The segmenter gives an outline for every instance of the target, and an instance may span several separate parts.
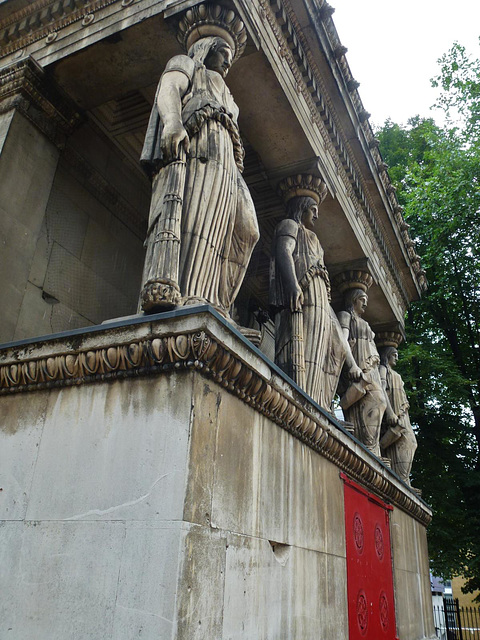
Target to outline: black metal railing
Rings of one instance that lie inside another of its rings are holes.
[[[458,599],[443,598],[443,606],[434,606],[434,621],[437,637],[441,640],[480,640],[480,607],[460,607]]]

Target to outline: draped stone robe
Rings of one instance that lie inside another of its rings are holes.
[[[409,407],[409,403],[404,388],[404,383],[402,378],[389,364],[386,368],[386,392],[393,410],[399,419],[398,423],[402,430],[402,434],[399,439],[386,449],[383,454],[391,460],[392,468],[400,477],[404,481],[410,485],[410,474],[414,456],[417,446],[417,441],[411,425],[408,411]]]
[[[382,421],[387,405],[379,370],[380,358],[374,340],[375,335],[368,323],[353,312],[341,311],[338,316],[342,328],[348,328],[349,336],[349,342],[353,358],[363,373],[363,381],[365,393],[359,400],[343,411],[345,419],[354,424],[355,436],[375,455],[380,456],[380,448],[379,443]],[[344,380],[344,390],[348,387]]]
[[[276,242],[280,236],[291,236],[295,241],[295,248],[292,254],[296,278],[305,298],[302,305],[303,327],[303,346],[305,365],[305,392],[323,407],[329,410],[332,399],[331,384],[326,375],[326,362],[329,355],[332,327],[329,299],[330,287],[328,273],[323,262],[323,249],[315,233],[293,219],[286,219],[279,223],[275,230],[272,255],[271,276],[271,302],[273,307],[277,309],[276,320],[275,361],[286,373],[292,377],[293,365],[291,358],[291,345],[293,337],[292,317],[275,251]]]
[[[237,125],[238,109],[229,90],[220,74],[184,55],[171,58],[164,72],[180,71],[189,78],[189,87],[182,101],[182,121],[190,139],[190,149],[187,159],[181,223],[179,270],[179,285],[183,304],[209,302],[224,314],[228,313],[242,283],[251,254],[259,236],[257,220],[252,199],[242,175],[244,152]],[[144,283],[162,279],[169,268],[161,254],[162,248],[158,240],[167,188],[172,181],[168,171],[178,171],[176,163],[164,164],[160,147],[162,124],[155,101],[148,128],[141,160],[146,171],[152,178],[152,198],[149,219],[149,233],[146,241],[147,253],[143,277]]]

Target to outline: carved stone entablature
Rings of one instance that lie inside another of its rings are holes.
[[[18,109],[52,140],[59,145],[63,142],[64,137],[72,133],[82,120],[75,104],[57,88],[53,81],[47,76],[41,66],[31,57],[27,57],[0,71],[0,113],[14,109]]]
[[[37,41],[45,38],[47,45],[54,41],[53,34],[75,22],[83,21],[85,27],[93,21],[89,16],[94,16],[95,12],[121,0],[38,0],[28,4],[22,9],[13,13],[0,22],[0,58],[5,57],[16,51],[20,50]]]
[[[339,59],[343,56],[348,52],[348,48],[342,45],[343,44],[338,44],[334,51],[335,58]]]
[[[258,412],[272,421],[380,496],[404,510],[426,526],[431,521],[431,513],[427,506],[372,455],[362,447],[328,414],[312,402],[303,392],[293,387],[286,376],[254,348],[220,316],[208,307],[198,307],[160,316],[141,317],[40,340],[36,343],[6,345],[0,352],[0,395],[94,383],[103,383],[141,376],[165,376],[181,372],[194,372],[213,380]]]
[[[375,334],[375,341],[378,348],[390,346],[397,348],[405,338],[403,327],[397,322],[371,326]]]

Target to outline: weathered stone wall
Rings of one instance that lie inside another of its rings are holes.
[[[334,443],[326,456],[279,425],[277,415],[253,406],[260,376],[269,380],[287,417],[294,394],[287,381],[269,369],[265,361],[209,313],[205,321],[188,312],[170,323],[136,324],[8,350],[0,355],[2,389],[7,390],[4,368],[29,357],[40,367],[44,358],[51,381],[47,389],[28,392],[29,385],[0,397],[0,500],[2,525],[0,529],[2,607],[0,634],[13,640],[62,638],[163,639],[235,638],[272,640],[325,637],[346,640],[348,636],[343,482],[334,459],[342,448],[352,451],[351,469],[364,467],[368,482],[383,475],[382,486],[401,486],[391,473],[344,433],[330,435]],[[394,505],[391,523],[399,636],[401,640],[417,640],[433,636],[431,605],[426,599],[429,586],[424,525]],[[66,386],[54,367],[74,368],[68,354],[77,352],[93,372],[96,352],[110,365],[88,379],[95,383]],[[111,344],[129,344],[130,372],[143,362],[138,354],[150,343],[158,363],[149,377],[114,378],[123,361]],[[225,348],[217,348],[214,361],[201,365],[211,350],[206,336],[212,330]],[[240,370],[240,362],[250,374],[240,376],[246,386],[225,388]],[[428,513],[407,487],[411,502]],[[242,398],[243,388],[250,389],[250,405]],[[197,364],[189,356],[189,345],[196,350]],[[316,408],[305,406],[314,416]]]
[[[178,630],[181,638],[307,638],[322,634],[347,638],[345,541],[344,532],[343,489],[337,468],[254,410],[226,393],[216,385],[199,379],[194,392],[194,408],[185,519],[202,526],[202,535],[196,535],[184,559],[183,587],[179,591]],[[204,619],[200,627],[192,614],[198,611],[198,594],[185,588],[194,579],[199,580],[197,573],[204,573],[203,584],[217,584],[204,603]],[[209,539],[213,541],[213,552],[204,564],[205,545],[210,546]],[[219,614],[211,620],[208,611],[215,611]]]
[[[176,376],[151,380],[138,380],[34,394],[22,404],[19,397],[3,398],[2,409],[2,525],[0,529],[2,556],[2,608],[0,637],[45,639],[58,638],[170,638],[174,613],[180,542],[189,526],[182,523],[184,487],[188,450],[191,388]]]
[[[23,404],[18,396],[2,397],[2,482],[4,502],[1,549],[9,551],[2,582],[7,597],[0,631],[16,639],[64,637],[141,638],[312,638],[321,630],[346,639],[346,577],[342,485],[336,467],[218,386],[195,374],[179,373],[170,376],[35,393]]]
[[[1,243],[0,262],[0,298],[2,302],[2,322],[0,328],[0,341],[4,342],[15,338],[28,278],[39,239],[46,206],[57,166],[59,151],[37,128],[18,111],[11,110],[0,114],[0,236]]]
[[[426,529],[416,521],[400,510],[394,509],[391,516],[390,528],[391,528],[397,622],[397,627],[399,638],[417,638],[430,637],[432,626],[432,615],[431,611],[432,601],[429,570],[428,553]]]
[[[112,147],[86,124],[75,134],[62,154],[19,112],[11,111],[2,116],[7,133],[0,159],[2,174],[1,216],[6,246],[0,259],[5,276],[0,284],[6,320],[0,329],[0,340],[5,341],[53,333],[100,323],[106,319],[135,313],[144,257],[143,240],[149,190],[143,182],[140,174],[132,174]]]

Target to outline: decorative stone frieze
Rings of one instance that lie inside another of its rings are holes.
[[[0,72],[0,113],[14,109],[18,109],[55,143],[60,146],[63,142],[65,136],[71,134],[76,127],[82,122],[82,118],[75,105],[55,84],[46,74],[40,65],[31,57],[25,57]]]
[[[120,0],[38,0],[0,21],[0,58],[5,57],[16,51],[20,50],[37,41],[45,38],[47,45],[55,40],[51,35],[76,22],[85,21],[84,27],[94,21],[87,17]],[[126,3],[121,6],[128,6]]]
[[[300,440],[385,499],[405,510],[425,525],[431,520],[431,512],[414,494],[404,489],[375,458],[356,444],[334,419],[316,405],[304,394],[293,388],[286,377],[252,347],[218,314],[203,307],[130,322],[67,334],[29,344],[6,346],[0,352],[0,394],[23,393],[57,387],[70,387],[90,383],[101,383],[140,376],[167,375],[175,371],[195,371],[217,383]]]

